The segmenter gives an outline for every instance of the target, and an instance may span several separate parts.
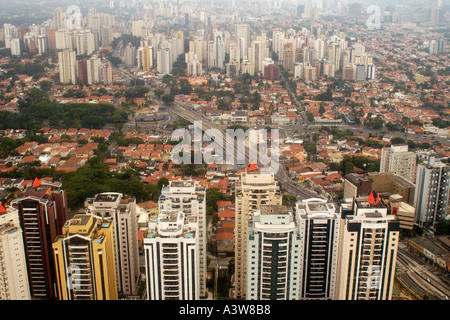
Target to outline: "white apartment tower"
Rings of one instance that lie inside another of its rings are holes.
[[[26,261],[24,242],[19,220],[18,210],[9,206],[4,210],[1,206],[0,219],[0,300],[31,300]]]
[[[144,240],[147,292],[147,300],[198,300],[205,293],[200,288],[200,266],[198,220],[197,216],[183,213],[181,210],[162,210],[156,216],[149,216],[148,235]]]
[[[341,235],[341,248],[337,286],[338,290],[336,300],[388,300],[392,299],[399,234],[399,223],[394,215],[388,215],[386,206],[381,201],[376,204],[372,204],[364,197],[355,199],[350,203],[343,203],[341,207],[342,228]]]
[[[305,200],[296,204],[296,212],[298,220],[298,231],[301,241],[298,249],[301,255],[299,259],[299,269],[298,273],[299,281],[299,286],[297,299],[308,300],[333,300],[336,295],[337,289],[336,285],[340,244],[339,240],[340,230],[340,218],[337,210],[333,203],[329,203],[323,199],[314,198]]]
[[[295,215],[288,207],[281,205],[263,205],[260,209],[255,211],[250,218],[246,236],[247,240],[246,296],[246,300],[297,300],[298,288],[300,278],[298,274],[300,250],[299,252],[301,239],[297,231],[297,226]]]
[[[413,205],[416,209],[416,213],[415,222],[424,227],[433,228],[438,222],[447,217],[449,200],[450,180],[450,167],[431,156],[427,163],[421,164],[418,166],[415,184],[415,188],[414,201]]]
[[[116,193],[109,192],[95,195],[93,199],[87,199],[85,205],[86,209],[86,213],[112,222],[114,229],[114,242],[116,262],[117,282],[118,291],[128,296],[137,294],[137,284],[139,277],[139,266],[138,243],[137,227],[136,206],[136,201],[134,197]]]
[[[60,82],[63,84],[76,84],[77,77],[76,76],[77,72],[76,71],[76,55],[75,51],[72,51],[68,49],[64,49],[64,50],[58,53],[59,68],[60,78]]]
[[[390,147],[382,149],[380,164],[380,173],[388,172],[396,174],[404,178],[410,182],[414,183],[416,160],[416,155],[414,152],[408,151],[408,145],[393,145]]]
[[[206,193],[205,188],[199,185],[197,181],[170,181],[168,186],[163,188],[159,201],[159,208],[160,212],[178,210],[191,219],[195,219],[198,226],[198,231],[195,237],[197,242],[198,249],[196,253],[199,258],[198,262],[199,276],[199,289],[198,296],[202,297],[205,296],[207,290],[206,285],[207,260],[206,249]]]
[[[262,205],[282,205],[282,197],[279,185],[273,174],[262,174],[255,171],[255,173],[249,172],[245,172],[241,173],[240,180],[236,182],[235,193],[235,212],[236,216],[235,235],[235,278],[236,298],[245,298],[246,290],[246,277],[247,255],[247,233],[248,221],[254,211],[261,208]]]

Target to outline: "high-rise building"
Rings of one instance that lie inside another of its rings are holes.
[[[59,76],[61,84],[76,84],[77,79],[76,72],[76,55],[75,51],[71,51],[70,49],[65,49],[58,53],[59,69]]]
[[[149,216],[148,235],[144,240],[144,247],[146,266],[147,298],[150,300],[197,300],[205,294],[200,285],[201,272],[199,248],[199,228],[197,216],[185,213],[180,210],[160,210],[158,214]]]
[[[404,178],[410,182],[414,182],[415,175],[416,159],[417,155],[413,152],[408,151],[408,145],[392,145],[391,147],[383,148],[382,150],[380,162],[380,173],[387,172],[396,174]]]
[[[275,65],[276,64],[270,64],[264,67],[264,79],[275,81],[280,79],[280,67]]]
[[[159,201],[159,208],[160,212],[178,210],[182,212],[186,217],[190,217],[196,221],[198,230],[195,237],[197,242],[198,252],[197,250],[198,259],[199,279],[198,296],[203,297],[206,295],[206,274],[207,270],[206,239],[206,191],[204,187],[199,185],[198,181],[171,181],[168,186],[163,188],[161,194]]]
[[[10,40],[11,55],[21,56],[21,49],[20,40],[19,38],[15,38]]]
[[[87,82],[89,85],[95,83],[99,83],[101,80],[101,61],[99,57],[97,56],[92,56],[91,58],[87,60]]]
[[[27,300],[31,299],[26,260],[24,242],[17,209],[9,206],[5,208],[1,205],[0,216],[0,300]]]
[[[126,66],[135,66],[136,64],[136,47],[132,46],[131,43],[127,43],[129,44],[125,47],[124,54],[124,62]]]
[[[245,172],[241,173],[240,180],[236,182],[235,191],[235,213],[236,217],[235,236],[235,286],[236,298],[245,298],[246,290],[246,277],[247,255],[247,236],[248,220],[252,212],[258,209],[263,205],[282,205],[282,197],[279,185],[273,174],[262,174],[255,171],[255,173],[249,172]]]
[[[236,24],[235,27],[235,38],[239,48],[240,48],[240,57],[245,60],[249,59],[248,54],[248,49],[250,45],[250,39],[251,41],[250,34],[250,26],[247,24]]]
[[[87,69],[88,61],[87,59],[83,59],[78,61],[77,60],[78,69],[77,67],[78,73],[78,77],[79,83],[86,84],[88,84],[88,71]]]
[[[63,9],[60,7],[59,7],[54,10],[53,21],[55,30],[62,29],[66,29],[66,27],[64,24],[64,16]]]
[[[114,232],[113,242],[116,260],[116,271],[117,287],[118,291],[124,295],[128,296],[137,294],[137,285],[139,277],[139,261],[136,207],[136,201],[134,197],[129,196],[114,192],[97,194],[94,198],[86,200],[86,213],[111,222]]]
[[[368,202],[366,197],[354,199],[341,205],[341,232],[340,257],[337,286],[338,290],[336,300],[388,300],[392,299],[399,235],[399,223],[394,215],[390,215],[382,200],[373,204]]]
[[[103,63],[102,68],[102,77],[103,83],[104,85],[108,85],[113,83],[113,79],[112,66],[110,62],[111,61],[107,61]]]
[[[91,215],[81,214],[77,214],[65,224],[60,235],[54,239],[52,246],[56,270],[58,295],[60,300],[118,300],[118,295],[116,278],[114,240],[114,228],[112,222],[103,220]]]
[[[298,290],[300,279],[299,268],[301,239],[298,232],[295,213],[290,210],[287,206],[279,205],[262,205],[258,210],[254,211],[249,219],[249,223],[246,235],[247,238],[246,295],[247,300],[296,300],[298,297]]]
[[[34,298],[53,298],[57,297],[57,292],[55,292],[56,282],[55,267],[52,252],[52,242],[58,234],[61,234],[62,228],[68,217],[67,198],[66,192],[62,187],[60,183],[53,183],[42,181],[41,185],[28,188],[11,201],[11,206],[18,210],[20,224],[23,234],[31,296]]]
[[[340,232],[341,220],[335,205],[326,201],[327,200],[313,198],[297,203],[296,208],[298,219],[298,236],[300,240],[299,247],[290,249],[298,251],[298,273],[289,275],[291,277],[299,277],[299,285],[296,299],[309,300],[334,300],[338,289],[336,285],[340,250]]]
[[[170,47],[165,47],[163,48],[159,48],[156,53],[157,67],[157,71],[162,74],[171,74],[172,70],[172,63],[171,61],[173,52],[172,51]]]
[[[438,160],[434,157],[430,157],[428,162],[418,165],[415,184],[414,204],[413,205],[416,209],[416,223],[423,227],[434,228],[435,224],[447,217],[449,200],[450,180],[450,167]]]
[[[283,62],[283,68],[287,71],[293,71],[294,61],[294,53],[293,46],[292,42],[287,42],[283,47],[283,54],[282,58]]]

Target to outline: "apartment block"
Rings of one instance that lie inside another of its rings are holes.
[[[58,295],[60,300],[117,300],[118,296],[116,274],[116,270],[114,240],[114,227],[112,222],[102,220],[92,215],[76,214],[72,219],[68,220],[62,230],[62,234],[58,236],[52,244],[56,270]]]
[[[6,209],[1,206],[0,217],[0,300],[29,300],[31,297],[28,279],[24,242],[20,225],[18,211],[14,207],[7,206]]]
[[[189,217],[191,217],[197,221],[198,229],[196,236],[198,243],[199,269],[199,291],[198,295],[201,297],[205,297],[207,293],[206,282],[207,263],[206,246],[206,191],[204,187],[199,185],[198,181],[185,180],[187,181],[170,181],[167,187],[162,188],[161,195],[159,201],[159,208],[160,212],[165,211],[179,210]]]
[[[280,187],[273,174],[262,174],[260,173],[242,172],[240,179],[236,182],[235,191],[235,282],[236,298],[245,298],[246,290],[247,245],[247,230],[249,217],[251,217],[251,213],[265,205],[282,205],[282,197]]]
[[[376,205],[369,203],[365,197],[360,197],[351,202],[343,203],[340,212],[342,223],[339,268],[337,286],[338,290],[336,300],[390,300],[392,297],[399,236],[399,223],[394,215],[389,215],[386,207],[381,200]]]
[[[296,212],[298,217],[300,244],[299,251],[301,255],[299,262],[299,286],[298,299],[307,300],[334,300],[338,289],[336,285],[340,244],[341,221],[338,210],[333,203],[330,203],[323,199],[311,198],[296,204]]]
[[[297,225],[294,213],[288,207],[280,205],[263,205],[260,209],[255,211],[250,219],[247,234],[247,241],[246,296],[247,300],[292,300],[297,298],[297,289],[299,285],[300,278],[299,273],[299,257],[300,237],[297,231]]]
[[[423,227],[432,228],[441,220],[446,218],[448,212],[450,181],[450,167],[438,160],[434,157],[430,157],[428,161],[418,166],[416,177],[416,187],[414,197],[414,206],[416,209],[416,223]]]
[[[180,210],[162,210],[160,213],[149,216],[148,235],[144,240],[144,246],[146,270],[147,300],[197,300],[205,293],[201,290],[200,283],[201,271],[199,249],[199,228],[197,216],[184,213]]]
[[[53,298],[57,297],[57,292],[55,292],[56,282],[55,268],[54,263],[52,245],[53,240],[62,232],[62,228],[67,220],[68,216],[67,197],[66,192],[60,183],[53,183],[42,181],[41,185],[28,188],[18,195],[18,198],[13,199],[10,204],[18,210],[20,225],[23,233],[30,289],[32,298]]]
[[[139,277],[139,265],[138,232],[136,210],[136,199],[132,196],[109,192],[95,195],[93,199],[88,199],[85,203],[86,213],[94,216],[103,220],[112,222],[114,230],[114,242],[117,276],[116,274],[118,292],[126,296],[137,295],[137,285]]]
[[[416,159],[416,155],[414,152],[408,151],[408,145],[393,145],[390,147],[382,149],[381,157],[380,162],[380,173],[388,172],[396,174],[404,178],[408,181],[412,183],[414,182],[415,174]]]

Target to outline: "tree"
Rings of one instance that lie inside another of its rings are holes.
[[[161,98],[163,102],[167,104],[175,102],[174,101],[174,96],[170,94],[166,94],[161,97]]]
[[[165,177],[163,177],[159,179],[157,183],[159,191],[160,189],[161,191],[163,187],[168,185],[169,184],[169,180]]]

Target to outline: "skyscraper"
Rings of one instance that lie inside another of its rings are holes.
[[[414,203],[413,205],[416,209],[416,223],[423,227],[432,228],[441,220],[446,217],[448,210],[450,183],[450,167],[447,165],[439,161],[434,157],[430,157],[427,163],[419,164],[417,170],[415,185]]]
[[[245,298],[246,290],[246,277],[247,255],[247,236],[248,220],[252,212],[264,205],[282,205],[282,197],[279,186],[273,174],[266,174],[243,172],[241,175],[240,180],[236,182],[235,193],[235,208],[236,216],[235,239],[235,282],[236,298]]]
[[[22,229],[25,246],[27,265],[31,295],[34,298],[53,298],[58,296],[55,291],[56,283],[55,267],[52,253],[52,242],[58,234],[61,234],[62,228],[68,217],[67,198],[66,192],[62,187],[60,183],[51,183],[42,181],[41,185],[35,187],[31,187],[20,193],[18,198],[12,200],[10,205],[18,210],[20,225]]]
[[[246,298],[249,300],[286,300],[297,299],[297,294],[300,279],[298,265],[300,253],[299,249],[300,245],[301,239],[297,231],[297,223],[294,212],[290,211],[287,206],[277,205],[262,205],[258,210],[254,211],[249,219],[249,224],[246,235],[247,239]]]
[[[337,287],[338,289],[337,300],[390,300],[392,297],[399,236],[399,223],[394,215],[389,215],[383,201],[373,204],[367,201],[366,197],[354,199],[341,205],[341,245]]]
[[[300,255],[299,260],[298,269],[299,287],[297,295],[297,299],[310,300],[334,300],[338,289],[336,285],[340,244],[340,231],[341,221],[337,210],[333,203],[328,203],[326,200],[313,198],[297,203],[296,208],[299,226],[298,231],[300,242],[298,250]]]
[[[235,32],[236,44],[237,42],[239,49],[240,47],[240,56],[243,60],[247,60],[248,58],[248,49],[250,45],[250,26],[247,24],[236,24],[235,27]]]
[[[125,195],[118,193],[109,192],[95,195],[95,197],[86,201],[86,212],[103,220],[112,222],[112,227],[114,231],[113,243],[114,247],[116,260],[117,280],[117,287],[118,291],[127,296],[137,294],[137,284],[139,277],[139,266],[138,243],[137,227],[136,206],[136,201],[134,197]]]
[[[114,228],[112,223],[90,215],[81,214],[77,214],[65,224],[60,235],[56,237],[52,245],[56,270],[58,295],[60,300],[117,300],[118,296],[116,278],[114,240]]]
[[[144,246],[146,266],[147,296],[148,300],[197,300],[205,294],[200,287],[201,276],[201,272],[199,248],[199,227],[197,217],[188,213],[185,213],[180,210],[160,210],[159,214],[154,216],[150,216],[149,222],[148,235],[144,240]]]
[[[410,182],[414,182],[415,169],[416,165],[416,153],[408,151],[408,145],[392,145],[391,147],[383,148],[382,150],[380,162],[380,173],[387,172],[396,174],[404,178]]]
[[[17,209],[9,206],[5,208],[0,205],[0,292],[0,300],[28,300],[31,298],[28,277],[24,243]]]
[[[196,253],[198,256],[198,261],[199,279],[198,296],[201,297],[205,296],[207,290],[206,285],[207,258],[206,251],[206,191],[204,187],[199,185],[200,184],[196,181],[185,180],[187,181],[171,181],[168,186],[163,188],[159,202],[159,212],[179,210],[187,217],[196,221],[198,231],[195,236],[197,243],[198,250]]]
[[[76,84],[77,79],[76,72],[76,55],[75,51],[72,51],[68,49],[64,49],[64,50],[58,53],[59,68],[59,72],[60,82],[63,84]]]

